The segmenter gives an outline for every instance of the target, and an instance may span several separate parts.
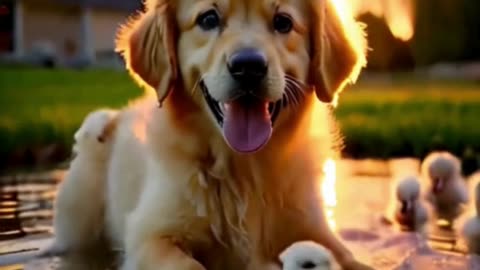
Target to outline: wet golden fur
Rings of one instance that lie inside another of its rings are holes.
[[[127,251],[123,269],[278,269],[278,254],[292,243],[303,240],[313,240],[327,247],[345,269],[371,269],[357,262],[349,252],[330,231],[323,215],[319,184],[322,164],[326,158],[335,154],[335,131],[329,110],[323,102],[334,103],[345,86],[354,81],[365,62],[365,41],[361,27],[349,16],[339,17],[331,1],[315,0],[230,0],[208,1],[180,0],[147,0],[143,11],[132,18],[119,32],[117,48],[125,57],[127,68],[134,79],[151,92],[156,91],[161,108],[150,95],[124,109],[118,117],[108,173],[106,201],[107,228],[114,243]],[[289,106],[283,110],[275,124],[273,134],[268,144],[256,153],[246,155],[236,153],[227,145],[198,88],[199,80],[203,80],[214,98],[220,101],[227,100],[233,83],[226,70],[225,58],[243,45],[261,48],[267,55],[269,66],[266,82],[259,93],[265,99],[275,101],[285,96],[286,82],[293,79],[302,89],[301,97],[291,101]],[[212,7],[213,1],[226,22],[220,32],[205,33],[195,25],[196,15]],[[295,22],[294,31],[284,36],[271,30],[270,23],[276,9],[290,14]]]

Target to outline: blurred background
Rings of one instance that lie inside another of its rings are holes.
[[[431,150],[448,150],[462,157],[465,173],[470,173],[479,167],[480,153],[480,0],[344,0],[349,2],[358,19],[366,24],[370,49],[368,66],[357,84],[345,91],[335,112],[345,138],[344,156],[350,158],[365,158],[388,159],[398,157],[411,157],[422,158]],[[56,166],[69,158],[73,134],[87,113],[96,107],[125,105],[128,100],[142,93],[125,72],[121,58],[114,51],[114,39],[117,26],[141,6],[138,0],[0,0],[0,169],[4,174],[17,170],[30,170]]]

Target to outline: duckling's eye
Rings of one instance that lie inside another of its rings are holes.
[[[201,28],[206,31],[212,30],[219,27],[221,22],[220,17],[216,9],[211,9],[199,15],[196,20],[196,24]]]
[[[307,262],[303,262],[301,265],[301,269],[312,269],[316,267],[316,264],[311,261],[305,261]]]

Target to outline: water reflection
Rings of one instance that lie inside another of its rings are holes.
[[[0,241],[26,236],[28,234],[47,233],[51,231],[52,208],[54,195],[55,185],[51,183],[47,183],[42,185],[38,184],[34,185],[27,184],[7,185],[0,186]]]
[[[5,270],[55,269],[70,270],[108,270],[117,268],[118,253],[110,252],[106,244],[100,244],[82,251],[59,257],[38,259],[34,256],[38,254],[37,244],[33,244],[36,248],[24,248],[21,240],[35,241],[36,238],[43,239],[49,238],[52,233],[53,203],[56,193],[56,187],[63,177],[62,173],[58,174],[52,174],[48,177],[39,177],[33,178],[29,176],[22,177],[0,178],[0,241],[8,241],[14,244],[0,247],[0,255],[9,257],[10,262],[0,262],[0,269]]]
[[[4,182],[0,177],[0,241],[10,239],[11,246],[0,244],[0,256],[5,255],[17,258],[8,262],[0,260],[0,269],[5,270],[55,269],[82,270],[86,269],[99,270],[117,269],[118,263],[122,257],[120,253],[113,253],[105,246],[98,245],[81,253],[70,254],[61,258],[47,258],[39,260],[32,260],[32,256],[24,254],[38,252],[27,248],[44,246],[44,242],[40,243],[31,240],[36,238],[50,241],[52,230],[52,211],[53,201],[58,180],[29,182],[30,181],[12,182]],[[394,236],[389,227],[381,226],[377,213],[382,213],[388,200],[387,191],[390,185],[388,176],[366,177],[357,176],[354,164],[337,162],[339,168],[331,172],[332,179],[328,183],[331,197],[324,197],[329,201],[330,206],[334,206],[335,214],[331,219],[337,223],[337,232],[354,250],[357,243],[360,247],[356,252],[364,251],[368,253],[365,257],[379,263],[387,259],[398,264],[402,259],[390,252],[399,252],[403,254],[408,250],[416,246],[407,241],[394,241],[389,246],[389,240]],[[456,261],[444,263],[448,266],[467,263],[464,256],[457,253]],[[441,239],[434,239],[430,246],[438,250],[446,250],[434,244],[445,244],[445,236]],[[393,268],[376,264],[376,269],[384,270]],[[424,259],[425,254],[414,254],[412,258]],[[434,257],[445,257],[434,252],[429,261]],[[452,248],[453,244],[449,242],[448,251],[457,251]],[[342,180],[336,182],[334,171],[339,174],[337,178]],[[379,247],[370,251],[367,246]],[[440,268],[453,270],[458,268]],[[380,256],[371,256],[376,253]]]
[[[22,227],[22,223],[19,214],[21,213],[18,209],[20,204],[18,201],[18,192],[4,192],[1,188],[0,190],[0,241],[7,240],[19,237],[25,236],[26,234]]]

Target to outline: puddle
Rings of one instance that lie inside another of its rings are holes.
[[[0,225],[0,241],[3,241],[18,238],[25,237],[32,234],[49,233],[51,230],[52,209],[56,183],[34,184],[23,183],[15,185],[0,185]]]
[[[337,181],[337,189],[343,191],[338,193],[338,204],[334,210],[336,222],[339,228],[338,232],[347,245],[358,258],[379,270],[414,269],[426,270],[447,269],[467,269],[480,270],[480,260],[476,257],[467,257],[457,248],[454,235],[433,233],[428,241],[420,242],[415,235],[395,232],[392,227],[381,222],[381,216],[388,204],[390,184],[390,177],[383,175],[372,176],[345,174],[339,173]],[[113,254],[105,252],[105,248],[94,249],[87,254],[72,256],[60,259],[56,258],[30,260],[40,247],[44,247],[51,241],[52,231],[52,210],[56,187],[64,174],[44,174],[38,177],[28,176],[4,179],[0,177],[0,270],[25,270],[34,269],[38,270],[55,269],[81,270],[86,269],[98,270],[115,269],[115,262]],[[397,165],[394,170],[406,171]],[[358,192],[360,189],[367,192]]]

